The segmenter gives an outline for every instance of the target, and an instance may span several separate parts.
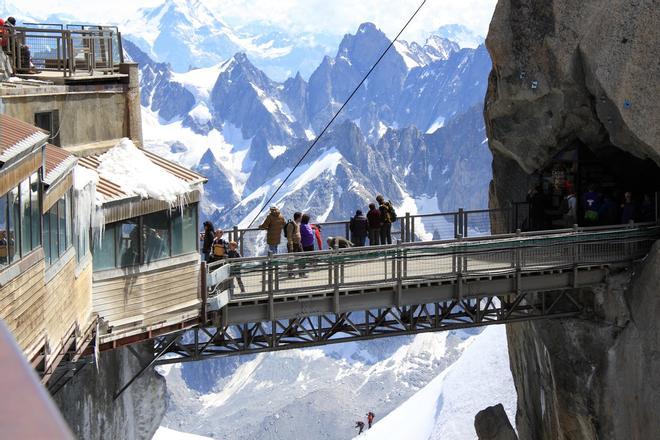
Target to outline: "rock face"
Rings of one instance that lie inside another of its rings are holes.
[[[518,438],[507,416],[502,404],[498,404],[487,408],[476,414],[475,421],[475,429],[479,440],[517,440]]]
[[[114,394],[136,374],[143,368],[134,355],[126,348],[104,353],[100,356],[98,373],[94,365],[88,365],[55,395],[54,399],[72,430],[78,438],[111,440],[118,439],[151,439],[160,424],[166,410],[166,380],[150,368],[130,386],[117,400],[113,400]],[[135,350],[142,359],[142,366],[147,362],[149,351],[144,346],[134,345]]]
[[[485,104],[485,117],[490,146],[494,154],[490,202],[493,207],[524,197],[530,182],[530,174],[545,166],[557,152],[570,145],[582,144],[598,155],[603,148],[615,148],[660,164],[659,107],[657,96],[660,48],[660,9],[654,0],[600,2],[596,0],[557,0],[542,2],[530,0],[499,0],[486,42],[494,63]],[[660,403],[660,379],[656,373],[660,368],[660,328],[654,316],[660,311],[659,284],[660,247],[656,246],[646,260],[636,266],[613,273],[607,287],[596,294],[596,319],[543,321],[509,325],[507,329],[511,366],[518,395],[517,430],[522,439],[637,439],[656,438],[660,428],[656,409]]]

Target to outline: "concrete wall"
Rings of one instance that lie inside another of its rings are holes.
[[[62,147],[68,147],[114,140],[129,136],[129,131],[127,97],[124,86],[117,87],[113,86],[98,90],[91,89],[87,86],[75,87],[53,86],[26,90],[21,94],[2,95],[2,102],[4,113],[34,125],[34,113],[59,110],[60,142]]]

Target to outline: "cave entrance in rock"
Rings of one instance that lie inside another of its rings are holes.
[[[575,223],[581,226],[597,226],[627,223],[631,220],[638,222],[656,221],[658,217],[660,182],[660,167],[649,159],[644,160],[634,156],[612,145],[607,145],[591,148],[582,144],[577,144],[562,151],[554,157],[550,164],[537,173],[538,182],[534,190],[530,191],[530,229],[548,229],[569,227]],[[574,202],[574,211],[570,208]],[[571,200],[573,194],[575,199]]]

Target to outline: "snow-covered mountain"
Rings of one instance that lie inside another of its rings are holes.
[[[460,49],[457,44],[433,35],[422,45],[412,42],[399,42],[390,51],[274,201],[290,216],[294,210],[306,210],[317,221],[345,219],[358,208],[364,208],[376,193],[383,193],[402,208],[412,213],[427,210],[485,207],[488,182],[490,178],[490,157],[485,140],[481,108],[490,61],[483,46],[473,49]],[[141,64],[145,131],[148,148],[211,176],[204,204],[205,214],[226,227],[245,226],[306,149],[390,41],[375,25],[365,22],[355,33],[344,37],[334,57],[325,57],[307,81],[299,74],[282,82],[274,81],[254,65],[246,54],[239,52],[229,59],[210,67],[175,74],[167,64],[153,62],[147,54],[128,41],[125,45],[128,54]]]
[[[166,0],[157,6],[139,9],[133,17],[122,25],[123,34],[130,39],[153,59],[169,63],[175,72],[184,72],[194,67],[199,68],[210,67],[224,61],[237,52],[243,52],[258,62],[262,69],[268,72],[271,77],[284,80],[299,70],[307,76],[328,50],[332,39],[319,34],[307,39],[304,35],[291,36],[279,29],[263,23],[236,29],[226,23],[200,0]]]
[[[349,343],[236,358],[221,358],[169,367],[162,370],[168,382],[169,408],[163,426],[179,431],[221,439],[296,439],[300,438],[331,439],[350,438],[355,434],[354,423],[372,410],[378,417],[373,431],[389,423],[387,414],[396,417],[403,401],[415,399],[422,393],[429,395],[428,387],[432,388],[430,395],[416,410],[430,417],[431,432],[437,421],[439,435],[432,438],[468,439],[473,437],[449,435],[459,431],[441,428],[453,417],[465,425],[465,417],[471,417],[486,404],[504,402],[507,409],[512,413],[514,399],[513,386],[509,370],[504,329],[493,327],[485,330],[451,331]],[[430,423],[420,418],[414,424],[404,423],[390,433],[381,428],[379,438],[390,439],[413,438],[429,438],[403,435],[406,430],[411,434],[418,431],[418,423]]]

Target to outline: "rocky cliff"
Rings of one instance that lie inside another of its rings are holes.
[[[98,371],[94,365],[88,365],[75,376],[55,395],[54,399],[72,430],[79,439],[102,440],[128,439],[147,440],[152,438],[166,412],[166,380],[151,368],[146,371],[115,401],[114,394],[133,378],[149,360],[150,352],[147,347],[136,345],[134,349],[140,360],[126,348],[120,349],[100,354]]]
[[[494,154],[490,204],[495,207],[523,197],[529,187],[531,174],[548,164],[554,155],[567,146],[580,144],[599,154],[604,148],[617,149],[660,164],[658,81],[660,77],[660,8],[655,0],[624,1],[576,0],[499,0],[491,23],[487,44],[493,63],[485,105],[485,117],[490,147]],[[645,261],[613,274],[609,283],[597,296],[596,319],[551,321],[511,325],[507,328],[511,366],[519,397],[516,425],[521,439],[639,439],[656,438],[660,428],[656,409],[660,403],[660,379],[656,373],[660,368],[660,327],[655,318],[660,310],[659,284],[660,249],[657,245]]]

